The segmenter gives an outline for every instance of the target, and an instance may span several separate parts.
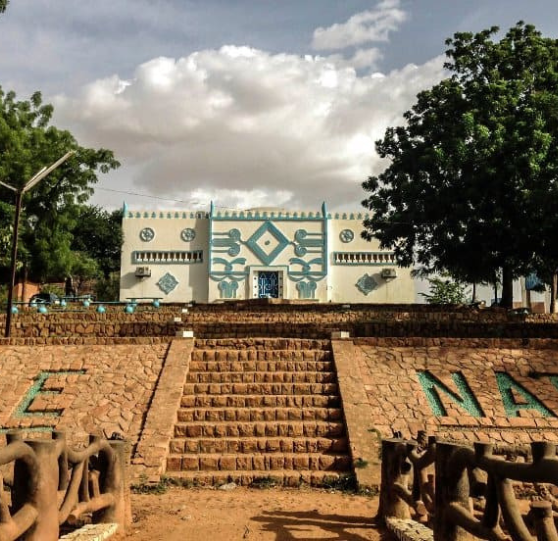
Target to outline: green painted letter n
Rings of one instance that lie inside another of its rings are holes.
[[[452,379],[460,394],[455,393],[431,373],[427,371],[417,372],[419,381],[425,393],[431,408],[435,416],[439,417],[443,417],[447,416],[447,412],[440,398],[440,391],[446,395],[451,400],[466,411],[471,417],[484,417],[484,413],[461,372],[455,372],[451,374]]]

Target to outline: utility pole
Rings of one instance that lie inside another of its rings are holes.
[[[23,195],[31,189],[50,173],[58,167],[72,155],[75,151],[70,151],[54,163],[48,167],[44,167],[23,185],[23,187],[18,189],[4,182],[0,181],[0,185],[4,186],[12,191],[16,193],[15,206],[15,214],[12,239],[11,262],[11,277],[8,292],[8,298],[6,316],[5,338],[9,338],[11,333],[12,306],[13,300],[13,292],[15,285],[15,281],[17,262],[17,256],[19,225]]]

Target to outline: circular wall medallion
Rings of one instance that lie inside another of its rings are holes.
[[[350,229],[345,229],[340,232],[340,239],[343,243],[347,243],[351,242],[354,238],[354,232]]]
[[[152,228],[146,227],[141,230],[139,235],[141,240],[145,242],[147,242],[151,241],[155,237],[155,233],[153,229]]]
[[[191,228],[186,228],[181,231],[181,239],[186,242],[193,241],[196,235],[195,230]]]

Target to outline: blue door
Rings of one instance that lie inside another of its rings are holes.
[[[279,273],[271,271],[260,271],[258,274],[258,298],[279,298]]]

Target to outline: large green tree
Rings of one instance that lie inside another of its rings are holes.
[[[419,93],[416,104],[404,116],[407,125],[388,128],[383,139],[375,144],[379,155],[391,162],[380,176],[370,177],[363,185],[369,195],[362,203],[374,213],[365,223],[365,238],[377,237],[383,247],[393,249],[400,265],[418,265],[422,273],[445,272],[461,281],[493,283],[500,279],[503,285],[502,304],[511,308],[513,301],[512,283],[515,278],[549,264],[549,238],[558,234],[558,202],[556,185],[558,158],[558,40],[544,37],[532,26],[520,22],[496,42],[493,38],[498,31],[496,27],[477,33],[458,33],[446,41],[448,77],[429,90]]]
[[[18,101],[14,92],[4,93],[0,87],[0,180],[15,187],[20,187],[42,168],[54,162],[71,149],[76,153],[24,195],[23,205],[21,245],[23,254],[28,254],[25,266],[30,276],[38,280],[59,279],[70,273],[76,257],[72,249],[73,231],[77,224],[83,206],[93,192],[93,187],[99,173],[105,173],[119,165],[112,152],[105,149],[93,149],[80,146],[71,133],[50,125],[53,109],[51,105],[43,104],[41,95],[38,91],[28,100]],[[0,201],[13,204],[14,193],[0,185]]]
[[[72,249],[83,253],[95,260],[105,279],[109,278],[111,274],[120,270],[120,257],[123,238],[122,231],[122,210],[115,210],[110,212],[97,206],[82,206],[77,224],[73,231]]]

